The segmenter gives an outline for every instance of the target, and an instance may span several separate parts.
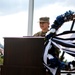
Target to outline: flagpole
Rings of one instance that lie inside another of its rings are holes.
[[[33,17],[34,5],[34,0],[29,0],[29,4],[28,15],[28,29],[27,34],[28,36],[32,36],[33,28]]]

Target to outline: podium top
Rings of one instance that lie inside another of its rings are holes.
[[[22,37],[3,37],[4,39],[7,38],[44,38],[46,37],[37,36],[39,37],[29,36],[24,36]]]

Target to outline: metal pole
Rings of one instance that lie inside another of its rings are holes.
[[[33,26],[33,17],[34,5],[34,0],[29,0],[29,4],[28,17],[28,30],[27,34],[28,36],[32,36]]]

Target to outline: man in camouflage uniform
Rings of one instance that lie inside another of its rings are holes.
[[[39,24],[41,29],[42,30],[38,32],[33,35],[34,36],[40,36],[44,37],[47,32],[49,29],[48,30],[50,22],[49,21],[49,17],[41,17],[39,20]]]
[[[38,32],[33,35],[34,36],[38,36],[45,37],[45,35],[49,30],[49,23],[50,25],[49,19],[51,18],[47,17],[42,17],[40,18],[39,19],[39,24],[41,29],[42,30]],[[46,75],[50,75],[47,71],[46,74]]]

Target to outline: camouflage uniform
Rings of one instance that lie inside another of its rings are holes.
[[[38,32],[32,36],[40,36],[45,37],[45,34],[48,32],[44,32],[40,31],[41,32]]]
[[[48,33],[46,32],[50,30],[46,30],[45,32],[42,31],[44,30],[40,31],[33,35],[34,36],[40,36],[45,37],[45,34]],[[39,23],[46,23],[44,22],[49,23],[49,17],[42,17],[39,19]]]
[[[38,37],[36,36],[45,37],[46,33],[50,30],[45,31],[47,32],[40,31],[34,34],[33,36],[35,36]],[[39,22],[48,22],[49,24],[49,17],[41,17],[39,20]],[[47,71],[46,74],[46,75],[50,75]]]

